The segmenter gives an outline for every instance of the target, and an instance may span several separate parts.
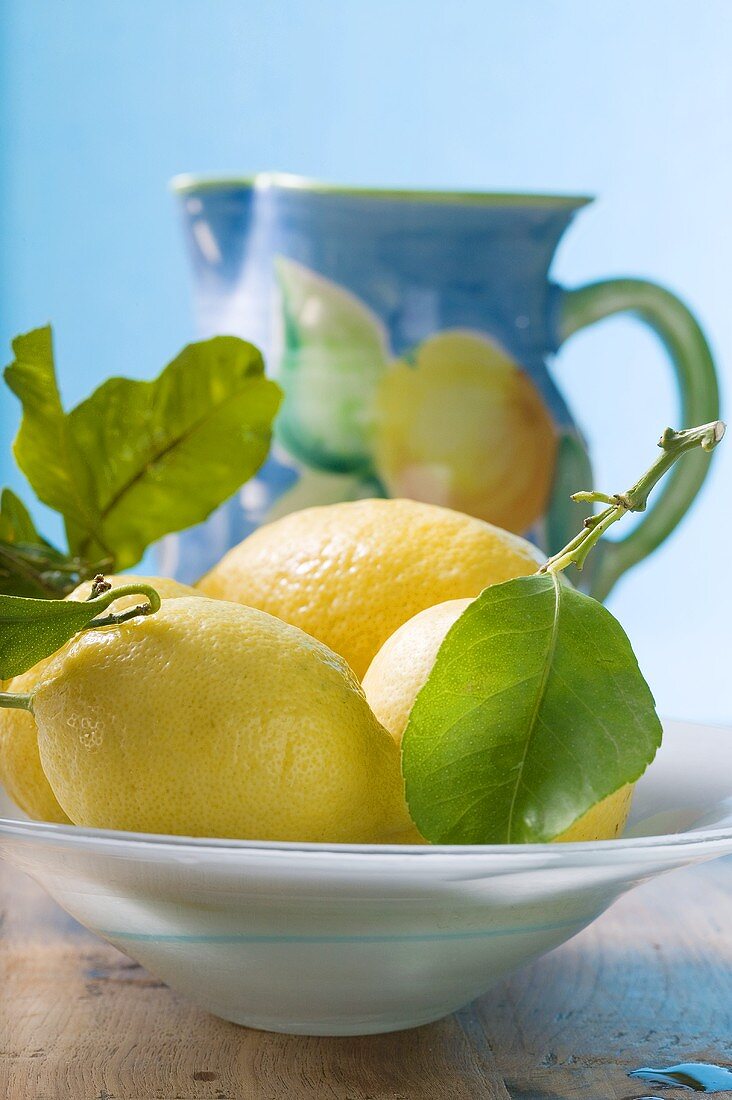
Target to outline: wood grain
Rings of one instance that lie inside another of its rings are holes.
[[[223,1022],[196,1009],[113,948],[96,939],[58,909],[34,883],[12,869],[0,866],[0,907],[4,917],[0,947],[0,1096],[9,1100],[327,1100],[625,1100],[654,1092],[626,1076],[629,1068],[691,1060],[732,1063],[732,862],[719,862],[659,879],[621,900],[608,914],[569,944],[533,964],[465,1010],[437,1024],[402,1033],[358,1039],[297,1038],[257,1032]],[[688,1091],[664,1090],[666,1100],[690,1096]]]

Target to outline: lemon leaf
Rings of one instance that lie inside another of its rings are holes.
[[[0,540],[10,543],[39,543],[44,541],[39,534],[28,510],[18,496],[10,488],[4,488],[0,494]]]
[[[89,471],[77,449],[61,401],[56,380],[51,327],[46,326],[16,337],[12,343],[15,361],[5,369],[4,376],[9,387],[22,403],[23,417],[13,448],[16,459],[39,499],[63,515],[67,520],[83,528],[95,522]]]
[[[222,336],[188,345],[153,382],[144,382],[112,377],[68,415],[73,438],[91,470],[92,489],[97,515],[95,531],[68,529],[71,549],[82,556],[98,556],[111,548],[117,569],[126,569],[138,561],[149,544],[168,533],[202,521],[256,472],[269,451],[272,422],[280,401],[279,386],[264,378],[264,365],[258,349],[237,337]]]
[[[548,841],[560,835],[595,804],[640,777],[660,745],[661,729],[652,694],[640,671],[628,639],[619,623],[604,607],[551,574],[518,578],[486,589],[465,611],[446,635],[428,679],[416,699],[403,738],[403,766],[409,810],[420,832],[433,843],[515,843]]]
[[[30,514],[23,503],[11,489],[5,488],[0,495],[0,594],[55,599],[64,597],[86,576],[93,576],[101,568],[97,563],[85,570],[85,564],[62,553],[45,540],[37,530]]]
[[[56,383],[50,328],[45,327],[14,340],[15,361],[5,372],[6,381],[23,404],[23,416],[15,447],[17,460],[39,498],[64,515],[71,558],[104,563],[107,571],[125,570],[139,561],[148,546],[162,536],[202,521],[256,472],[268,453],[273,420],[280,401],[280,387],[265,378],[261,354],[254,346],[235,337],[222,336],[189,345],[151,382],[112,377],[68,414],[64,411]]]
[[[99,610],[98,604],[69,601],[28,598],[10,595],[0,595],[0,679],[7,679],[25,671],[44,658],[51,655],[93,619]]]
[[[64,554],[43,540],[25,543],[0,540],[0,593],[10,595],[36,597],[44,599],[61,599],[71,592],[82,580],[91,578],[103,568],[105,563],[88,563]]]
[[[128,584],[113,587],[100,576],[93,585],[89,598],[84,602],[27,598],[10,595],[0,595],[0,680],[9,678],[28,670],[41,660],[51,655],[81,630],[121,624],[139,616],[156,613],[161,607],[160,594],[142,579],[132,578]],[[99,615],[118,599],[131,595],[141,595],[145,602],[105,616]],[[0,706],[27,707],[28,697],[0,692]]]

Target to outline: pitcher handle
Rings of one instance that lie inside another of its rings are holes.
[[[641,279],[619,278],[600,281],[562,291],[560,323],[562,343],[579,330],[613,314],[628,312],[634,314],[655,332],[667,351],[681,397],[680,423],[674,427],[683,428],[715,420],[719,417],[719,390],[714,363],[708,343],[695,317],[675,295],[658,285]],[[669,534],[685,514],[699,491],[709,469],[709,457],[701,453],[689,454],[667,478],[664,487],[639,523],[629,535],[618,541],[608,541],[591,581],[591,595],[602,601],[622,574],[653,551]]]

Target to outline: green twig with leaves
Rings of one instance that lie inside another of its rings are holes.
[[[8,488],[0,496],[0,594],[58,600],[100,572],[119,572],[134,566],[152,543],[165,535],[200,523],[254,474],[269,453],[273,420],[282,398],[277,384],[265,378],[262,357],[254,346],[236,337],[222,336],[190,344],[151,382],[111,377],[69,413],[64,410],[57,385],[51,328],[44,326],[13,340],[14,361],[5,369],[5,381],[22,403],[23,413],[13,455],[38,499],[62,515],[68,544],[66,549],[56,548],[38,532],[24,503]]]
[[[100,575],[95,579],[90,596],[86,601],[68,600],[47,600],[0,595],[0,678],[7,679],[20,674],[54,653],[80,631],[120,625],[138,617],[155,613],[161,606],[160,597],[156,589],[145,583],[136,581],[127,585],[111,588]],[[31,709],[31,696],[19,693],[0,692],[0,706]],[[115,601],[130,595],[142,595],[146,601],[119,612],[102,615]]]
[[[581,532],[534,574],[487,587],[466,609],[445,636],[432,669],[411,710],[403,738],[402,765],[410,814],[422,835],[432,843],[481,844],[548,842],[561,836],[595,806],[637,781],[656,754],[663,734],[653,698],[622,626],[606,608],[561,579],[561,572],[572,563],[582,568],[588,554],[611,526],[629,512],[644,510],[650,491],[673,464],[692,449],[712,450],[724,436],[724,424],[716,422],[684,431],[665,430],[659,444],[663,453],[629,491],[612,496],[588,490],[574,494],[574,500],[606,506],[586,520]]]
[[[585,520],[583,530],[560,551],[548,559],[539,571],[556,573],[573,564],[581,570],[589,553],[613,524],[629,512],[643,512],[646,508],[649,494],[656,484],[683,454],[699,447],[710,453],[725,435],[725,424],[721,421],[714,422],[678,432],[667,427],[657,443],[663,452],[644,475],[628,491],[610,496],[598,491],[579,491],[571,495],[575,502],[606,504],[605,509]]]

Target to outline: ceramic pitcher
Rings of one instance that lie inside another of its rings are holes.
[[[194,273],[195,307],[200,335],[236,334],[258,345],[286,394],[271,455],[259,475],[204,525],[166,541],[162,566],[182,579],[193,580],[257,526],[301,507],[369,496],[407,496],[459,509],[529,537],[551,554],[576,532],[583,516],[568,494],[593,485],[586,445],[572,417],[571,400],[557,388],[546,362],[574,332],[619,311],[634,313],[656,332],[666,349],[681,400],[681,427],[712,420],[718,416],[718,390],[710,350],[694,317],[674,295],[647,280],[619,278],[570,289],[555,285],[548,273],[559,240],[578,210],[591,200],[575,196],[370,190],[330,186],[270,172],[247,180],[177,178],[175,184]],[[581,583],[601,599],[621,574],[655,548],[682,518],[700,487],[707,465],[703,456],[689,456],[669,478],[638,526],[620,542],[606,544]]]

